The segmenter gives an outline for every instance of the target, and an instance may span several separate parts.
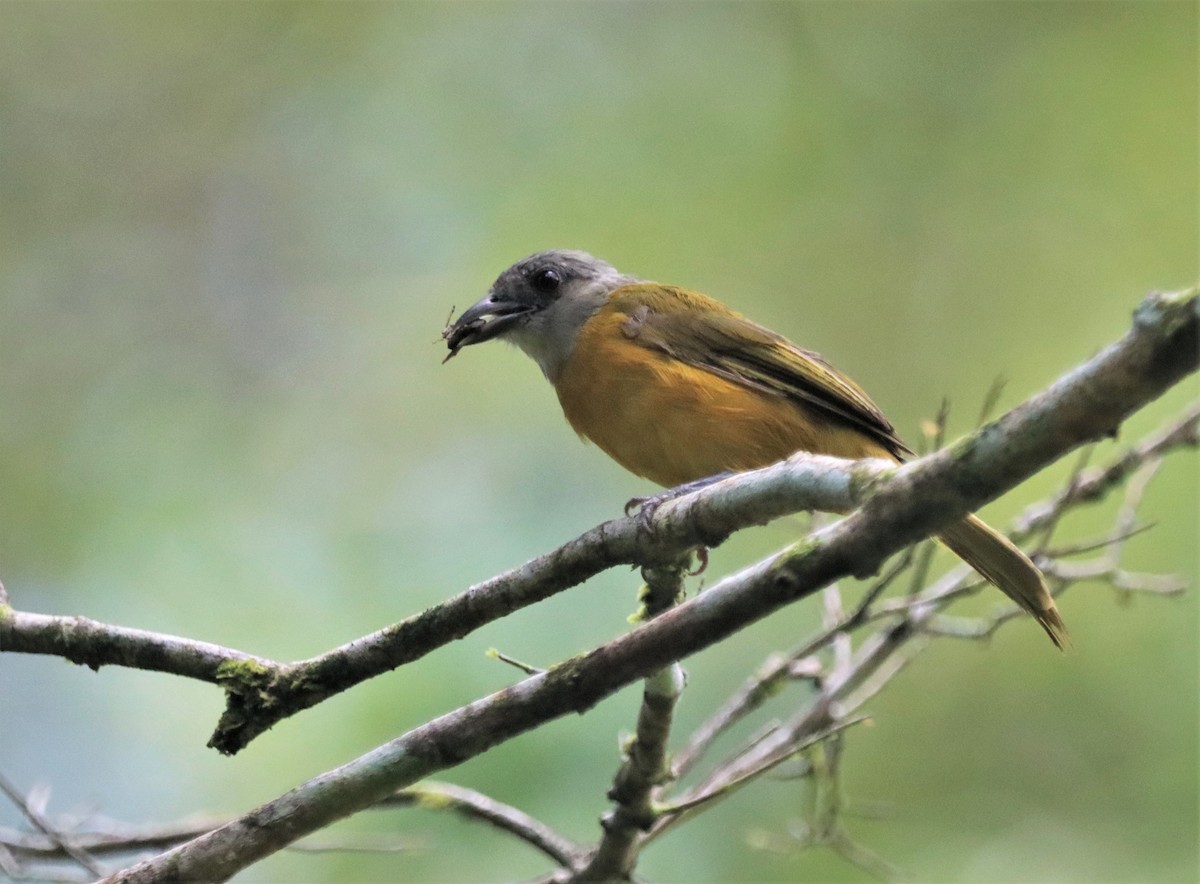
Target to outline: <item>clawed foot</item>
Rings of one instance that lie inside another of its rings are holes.
[[[639,524],[639,530],[649,533],[652,529],[652,522],[658,508],[668,502],[723,479],[729,474],[726,473],[682,485],[653,496],[631,498],[625,505],[624,510],[626,517],[636,517]],[[707,545],[699,545],[693,551],[696,557],[696,568],[686,572],[686,576],[698,576],[707,569],[709,562],[709,550]]]
[[[636,514],[643,529],[649,530],[651,522],[658,508],[664,504],[675,499],[713,484],[731,475],[731,472],[725,472],[680,485],[653,496],[633,498],[626,503],[624,510],[626,516],[632,517]]]
[[[624,511],[627,517],[637,517],[642,529],[649,530],[655,513],[660,506],[680,496],[675,488],[657,495],[642,497],[634,497],[625,504]]]

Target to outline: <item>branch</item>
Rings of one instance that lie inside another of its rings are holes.
[[[716,502],[700,522],[690,519],[656,520],[651,541],[638,519],[620,518],[595,527],[551,553],[481,583],[417,615],[304,661],[282,662],[206,642],[107,624],[83,617],[45,615],[12,610],[0,583],[0,651],[53,654],[96,670],[108,664],[189,677],[224,687],[228,706],[208,745],[232,755],[278,722],[370,678],[391,671],[504,616],[570,588],[617,564],[654,564],[698,545],[716,545],[733,530],[805,510],[846,510],[859,503],[862,481],[847,478],[838,468],[830,472],[819,457],[782,471],[773,468],[756,481],[744,473],[725,500]],[[1059,499],[1026,512],[1018,532],[1035,531],[1065,504],[1098,499],[1146,458],[1173,447],[1197,444],[1198,405],[1181,423],[1135,449],[1102,472],[1092,471]]]
[[[681,666],[676,663],[647,676],[635,735],[626,748],[624,760],[607,795],[617,805],[601,819],[604,835],[589,861],[572,880],[579,881],[608,881],[629,878],[638,858],[641,836],[658,819],[658,811],[652,800],[654,789],[670,779],[671,773],[667,758],[669,741],[675,707],[683,691],[685,676]],[[684,599],[687,559],[669,568],[642,569],[646,582],[644,619],[654,618]]]
[[[115,665],[182,676],[212,683],[219,683],[223,667],[243,664],[270,670],[281,665],[269,660],[207,642],[102,623],[85,617],[45,615],[18,611],[8,606],[6,599],[0,598],[0,651],[57,655],[96,671],[103,665]]]
[[[397,788],[461,762],[542,723],[589,707],[622,687],[714,643],[843,576],[870,574],[885,558],[985,504],[1077,446],[1112,433],[1126,417],[1196,369],[1200,350],[1200,313],[1195,290],[1179,295],[1150,295],[1136,311],[1133,328],[1122,339],[1024,404],[945,450],[886,472],[868,462],[826,470],[848,494],[863,491],[862,482],[874,479],[867,502],[847,518],[781,554],[724,579],[701,594],[610,643],[425,724],[334,771],[322,775],[213,832],[113,876],[119,881],[222,880],[311,831],[376,803]],[[735,501],[761,501],[767,510],[780,493],[770,480],[801,464],[822,463],[822,459],[795,457],[781,465],[725,481],[660,507],[654,526],[673,535],[684,523],[702,532]],[[908,619],[860,649],[856,672],[869,676],[886,650],[881,643],[897,642],[912,623]],[[866,691],[871,683],[848,678],[843,684]]]
[[[475,586],[419,614],[310,659],[287,664],[204,642],[110,625],[79,617],[59,617],[16,611],[0,595],[0,651],[51,654],[97,669],[103,665],[118,665],[185,676],[220,685],[227,693],[227,706],[208,745],[231,755],[280,721],[372,677],[391,671],[506,615],[572,587],[610,567],[623,564],[663,565],[698,546],[716,546],[735,530],[805,510],[845,511],[856,506],[873,478],[887,473],[894,465],[880,461],[853,464],[833,457],[803,456],[723,482],[696,494],[699,505],[676,512],[677,506],[662,506],[648,523],[640,517],[623,517],[597,526],[549,554]]]

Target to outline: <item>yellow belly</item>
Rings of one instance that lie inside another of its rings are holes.
[[[631,471],[664,486],[674,486],[720,473],[762,467],[800,450],[845,457],[892,457],[886,450],[854,428],[839,423],[791,399],[747,387],[638,344],[622,331],[625,315],[603,309],[584,325],[555,388],[565,415],[573,428]]]

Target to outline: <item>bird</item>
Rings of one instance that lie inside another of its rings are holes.
[[[861,387],[821,356],[750,320],[706,294],[621,273],[609,263],[580,250],[555,249],[532,254],[502,271],[485,296],[442,329],[450,360],[465,347],[496,339],[513,344],[533,359],[553,387],[569,425],[629,471],[667,488],[693,488],[731,473],[767,466],[800,451],[851,459],[880,458],[901,462],[913,454],[892,424]],[[1015,544],[973,514],[941,530],[940,541],[1035,618],[1059,649],[1068,641],[1067,631],[1041,571]]]

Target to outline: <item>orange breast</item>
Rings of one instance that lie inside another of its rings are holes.
[[[622,331],[628,316],[609,306],[603,308],[583,326],[555,388],[565,415],[573,428],[631,471],[664,486],[673,486],[727,471],[737,471],[768,465],[800,450],[851,458],[892,456],[860,432],[782,396],[759,391],[695,367],[637,343]]]

